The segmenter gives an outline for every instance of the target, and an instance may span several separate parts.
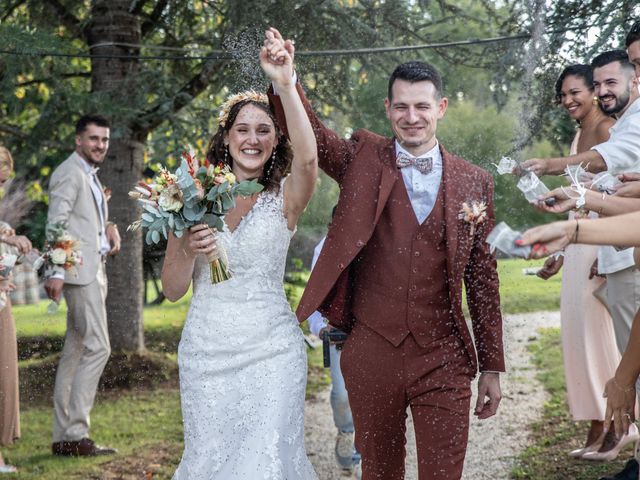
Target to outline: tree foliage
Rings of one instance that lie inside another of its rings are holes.
[[[388,129],[381,102],[386,94],[386,78],[395,64],[411,59],[429,60],[443,71],[448,97],[462,102],[444,127],[465,151],[479,135],[500,136],[496,144],[507,148],[506,127],[499,131],[453,130],[456,117],[477,129],[483,121],[498,126],[504,122],[492,105],[504,109],[515,94],[523,99],[521,110],[535,109],[533,131],[541,135],[543,114],[549,111],[546,76],[555,74],[557,52],[567,48],[579,58],[590,53],[580,49],[580,36],[588,24],[596,22],[605,34],[620,39],[623,26],[637,11],[632,0],[587,2],[569,1],[555,2],[543,11],[549,50],[539,60],[534,86],[541,95],[517,89],[525,72],[521,66],[528,50],[522,37],[498,42],[376,54],[361,53],[313,55],[311,51],[442,43],[479,38],[520,35],[531,31],[542,0],[508,0],[501,2],[469,0],[276,0],[272,1],[174,0],[14,0],[0,5],[0,140],[15,153],[18,174],[31,182],[31,196],[46,203],[45,190],[49,173],[74,149],[73,124],[80,115],[94,110],[113,119],[112,148],[100,174],[103,182],[115,191],[109,206],[119,224],[130,224],[138,215],[125,192],[156,162],[172,166],[186,142],[202,151],[216,126],[217,108],[228,92],[251,87],[260,89],[266,86],[256,59],[264,29],[271,24],[297,41],[297,70],[320,114],[343,134],[361,125],[383,133]],[[141,349],[141,305],[129,306],[138,293],[127,282],[142,283],[135,267],[141,263],[141,238],[126,234],[121,255],[109,266],[109,312],[114,348]],[[321,180],[321,200],[313,203],[302,225],[326,224],[328,204],[337,191],[325,176]],[[43,202],[28,226],[33,234],[42,229]],[[484,162],[496,152],[474,152],[471,147],[467,157]],[[570,26],[575,33],[552,31]],[[532,97],[538,105],[528,106]]]

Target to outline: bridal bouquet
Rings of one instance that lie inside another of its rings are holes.
[[[189,227],[202,223],[220,231],[224,228],[223,216],[235,206],[235,199],[238,195],[247,196],[260,192],[263,188],[256,180],[238,182],[228,166],[223,164],[213,165],[206,160],[200,163],[193,151],[189,149],[181,154],[181,166],[173,173],[161,166],[151,185],[141,182],[128,194],[142,205],[143,211],[140,219],[129,226],[127,230],[135,230],[141,227],[147,228],[145,240],[147,244],[158,243],[162,235],[166,240],[170,231],[179,239]],[[219,248],[218,254],[214,253],[207,257],[210,265],[212,283],[218,283],[231,277],[225,261],[219,255],[225,256]]]

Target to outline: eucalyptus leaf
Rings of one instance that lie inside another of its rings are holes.
[[[256,179],[249,181],[243,181],[239,183],[235,186],[235,190],[234,192],[236,195],[249,196],[255,193],[259,193],[264,189],[263,185],[259,184],[257,180]]]
[[[228,211],[232,209],[235,205],[235,200],[233,196],[229,193],[226,193],[221,196],[222,206],[223,211]]]

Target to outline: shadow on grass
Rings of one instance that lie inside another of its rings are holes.
[[[147,351],[140,354],[127,353],[129,354],[118,353],[112,354],[101,377],[98,389],[105,398],[116,397],[122,395],[126,391],[152,390],[160,387],[169,388],[178,388],[178,372],[176,360],[166,353]],[[57,366],[60,355],[56,353],[43,358],[21,362],[19,375],[20,385],[20,393],[23,407],[50,405],[52,396]]]

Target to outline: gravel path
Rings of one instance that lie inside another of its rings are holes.
[[[463,478],[467,480],[498,479],[507,479],[515,457],[526,445],[528,433],[527,426],[541,415],[542,408],[547,396],[535,378],[535,372],[526,348],[531,339],[535,338],[537,330],[542,327],[560,326],[559,312],[538,312],[531,314],[507,315],[504,320],[507,373],[500,376],[503,396],[498,415],[485,421],[479,421],[472,416],[469,441]],[[329,389],[306,403],[306,445],[309,456],[321,480],[336,480],[350,478],[336,468],[333,453],[335,433],[329,401]],[[406,480],[417,480],[415,441],[409,418],[408,425],[407,466]],[[474,391],[472,405],[476,397]]]

